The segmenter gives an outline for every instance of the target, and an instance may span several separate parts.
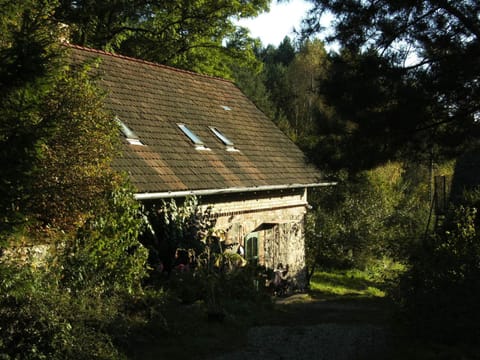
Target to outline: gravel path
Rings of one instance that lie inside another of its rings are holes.
[[[309,359],[328,360],[381,359],[386,352],[386,343],[385,330],[381,327],[370,325],[350,325],[330,323],[311,326],[288,327],[278,326],[267,326],[251,328],[248,334],[248,345],[246,349],[234,353],[226,354],[216,358],[216,360],[229,360],[258,359],[266,360]]]
[[[388,330],[382,325],[363,322],[348,323],[349,314],[357,314],[363,310],[367,315],[373,309],[336,303],[328,303],[316,302],[316,303],[301,305],[304,309],[303,315],[308,317],[309,311],[322,312],[328,322],[310,325],[278,326],[263,326],[251,328],[247,335],[247,348],[217,357],[214,360],[241,360],[245,359],[252,360],[298,360],[306,359],[331,360],[344,360],[379,359],[388,358]],[[337,317],[342,319],[338,322],[333,322]]]

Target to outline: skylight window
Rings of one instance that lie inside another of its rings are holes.
[[[192,141],[195,146],[196,151],[197,150],[210,150],[209,148],[205,146],[202,140],[191,130],[184,124],[177,124],[177,125],[188,138]]]
[[[225,145],[226,145],[226,150],[229,151],[240,151],[234,147],[234,143],[220,131],[215,127],[209,127],[210,129],[221,142]]]
[[[120,127],[120,129],[122,133],[125,137],[127,142],[132,145],[144,146],[144,145],[140,140],[138,136],[124,123],[123,123],[116,115],[115,120]]]
[[[231,111],[232,110],[229,106],[223,105],[220,106],[226,111]]]

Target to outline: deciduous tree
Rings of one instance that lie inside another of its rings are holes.
[[[166,0],[159,1],[145,0],[123,1],[112,0],[104,1],[81,1],[61,0],[56,16],[62,21],[71,26],[72,41],[78,44],[103,49],[112,50],[123,54],[204,73],[231,78],[232,73],[228,66],[234,60],[252,61],[254,58],[250,49],[252,41],[245,30],[234,25],[233,19],[254,16],[268,8],[269,0],[250,0],[246,1],[216,0],[201,1],[195,0],[172,1]]]

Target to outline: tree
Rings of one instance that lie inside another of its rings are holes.
[[[0,121],[0,164],[3,168],[0,188],[2,203],[3,226],[10,227],[29,221],[31,225],[43,227],[48,226],[63,230],[70,230],[78,226],[91,214],[99,199],[122,183],[109,166],[118,141],[118,131],[109,114],[103,110],[102,96],[83,69],[67,69],[58,38],[60,29],[53,19],[54,6],[48,2],[42,4],[23,2],[15,8],[11,4],[12,18],[3,20],[6,25],[5,41],[1,50],[0,79],[2,91],[0,106],[3,115]]]
[[[391,159],[424,159],[430,156],[433,147],[441,141],[440,136],[445,135],[446,127],[440,127],[430,132],[418,131],[419,124],[425,124],[434,116],[429,106],[430,98],[423,85],[416,80],[404,76],[401,70],[392,67],[374,52],[353,53],[346,50],[339,54],[330,55],[330,69],[319,88],[320,96],[334,109],[330,128],[320,130],[320,135],[331,134],[338,149],[330,161],[323,152],[326,145],[321,143],[315,155],[335,169],[346,168],[355,171],[374,167]]]
[[[293,138],[294,136],[287,113],[291,113],[291,92],[287,80],[287,69],[295,57],[296,51],[291,39],[286,36],[277,49],[270,44],[257,55],[262,59],[263,65],[263,70],[262,79],[273,107],[271,115],[274,120],[284,133]]]
[[[429,234],[412,253],[409,270],[401,276],[396,299],[404,312],[405,318],[409,320],[416,335],[445,344],[455,344],[476,343],[479,333],[477,324],[480,319],[480,312],[477,305],[479,296],[480,284],[479,280],[480,272],[480,248],[479,244],[477,208],[468,206],[458,205],[449,209],[444,222],[433,234]],[[475,203],[479,204],[479,191],[475,193],[466,194],[469,199],[475,198]]]
[[[336,17],[333,23],[334,35],[329,39],[338,41],[343,49],[337,60],[337,77],[332,77],[331,83],[339,84],[330,97],[348,101],[342,107],[337,100],[336,109],[347,109],[344,119],[355,124],[353,135],[359,134],[358,139],[372,139],[371,144],[381,143],[372,150],[384,150],[389,158],[403,152],[406,144],[413,145],[413,152],[417,154],[424,148],[415,148],[424,141],[432,147],[438,144],[444,149],[457,150],[479,135],[479,129],[480,89],[478,85],[480,70],[479,59],[480,7],[477,1],[469,0],[460,2],[423,0],[414,2],[389,0],[371,1],[312,0],[315,6],[306,24],[306,34],[321,31],[319,19],[324,12],[330,12]],[[357,151],[362,144],[355,140]]]
[[[146,251],[137,240],[143,223],[139,206],[124,178],[111,170],[110,161],[115,152],[119,130],[113,119],[103,108],[102,95],[88,74],[88,68],[70,68],[59,41],[59,27],[54,17],[55,1],[4,1],[0,2],[0,114],[0,253],[0,357],[39,359],[89,358],[118,359],[122,354],[115,348],[111,329],[124,310],[121,306],[127,295],[139,290],[146,271]],[[34,260],[16,258],[14,249],[34,246],[39,240],[51,251]]]
[[[1,117],[0,122],[0,164],[2,168],[2,176],[0,180],[1,208],[6,227],[19,213],[37,219],[45,225],[55,225],[56,220],[67,217],[72,225],[76,222],[79,211],[85,213],[94,200],[116,181],[109,164],[118,143],[118,130],[111,120],[111,116],[103,108],[103,97],[87,74],[87,69],[69,69],[64,54],[65,49],[59,44],[60,28],[54,18],[55,2],[26,1],[19,4],[12,1],[4,1],[5,16],[1,17],[2,40],[0,50]]]
[[[338,163],[339,154],[338,137],[346,132],[343,122],[339,121],[333,107],[327,102],[327,98],[322,90],[327,80],[331,65],[323,44],[320,40],[305,40],[295,47],[290,38],[286,37],[277,48],[270,45],[261,51],[258,56],[262,59],[264,67],[261,78],[266,89],[269,101],[271,105],[269,113],[282,130],[306,152],[326,171],[337,167],[332,165]]]
[[[38,161],[41,157],[43,140],[48,137],[55,125],[55,116],[46,116],[42,108],[49,98],[59,74],[59,59],[60,47],[57,40],[58,28],[52,17],[53,7],[49,2],[26,1],[19,3],[12,1],[2,1],[2,15],[0,19],[0,28],[2,35],[0,42],[0,111],[2,115],[0,119],[0,166],[2,170],[0,180],[0,211],[2,218],[0,230],[13,227],[26,220],[27,203],[31,195],[35,193],[34,188],[38,173]]]
[[[409,248],[424,231],[429,206],[428,189],[424,178],[422,182],[411,183],[413,176],[421,172],[422,167],[410,168],[400,163],[388,163],[381,166],[349,176],[344,172],[337,176],[341,179],[335,188],[323,189],[317,191],[311,201],[315,204],[316,209],[309,216],[306,240],[308,264],[310,269],[316,265],[327,267],[345,267],[353,266],[359,268],[366,267],[384,259],[404,261]]]
[[[331,117],[330,110],[319,93],[318,88],[325,77],[329,67],[329,63],[325,49],[322,42],[317,39],[312,41],[308,40],[303,43],[290,64],[289,64],[286,76],[292,96],[290,100],[292,107],[292,113],[287,115],[295,132],[295,137],[300,145],[305,145],[309,138],[317,132],[316,122],[320,123],[326,121]]]
[[[81,1],[61,0],[55,16],[71,27],[73,42],[82,45],[115,51],[122,54],[209,74],[231,78],[232,74],[228,66],[235,60],[252,61],[254,57],[251,49],[253,41],[245,30],[234,25],[233,19],[254,16],[268,8],[269,0],[230,1],[224,0],[220,1],[212,0],[205,1],[193,0],[171,1],[167,0],[159,1],[146,0],[126,1],[111,0],[107,1]]]

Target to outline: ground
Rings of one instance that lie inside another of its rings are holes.
[[[250,328],[247,333],[247,341],[244,348],[215,357],[216,360],[241,359],[285,360],[290,359],[377,359],[391,358],[389,352],[391,348],[389,344],[393,338],[389,323],[389,310],[388,301],[383,299],[319,299],[307,294],[297,294],[286,298],[277,299],[276,306],[278,317],[269,319],[267,324]]]
[[[197,302],[186,305],[177,305],[164,311],[166,319],[165,325],[151,324],[153,328],[132,347],[129,358],[142,360],[170,358],[222,360],[259,359],[265,360],[314,359],[352,359],[389,359],[396,360],[411,359],[428,360],[457,359],[462,360],[479,359],[480,350],[478,346],[456,346],[441,344],[425,344],[403,325],[403,321],[379,284],[360,274],[353,272],[332,273],[318,272],[314,277],[310,291],[285,297],[274,297],[269,306],[264,307],[240,300],[232,299],[232,306],[223,321],[208,321],[203,302]]]

